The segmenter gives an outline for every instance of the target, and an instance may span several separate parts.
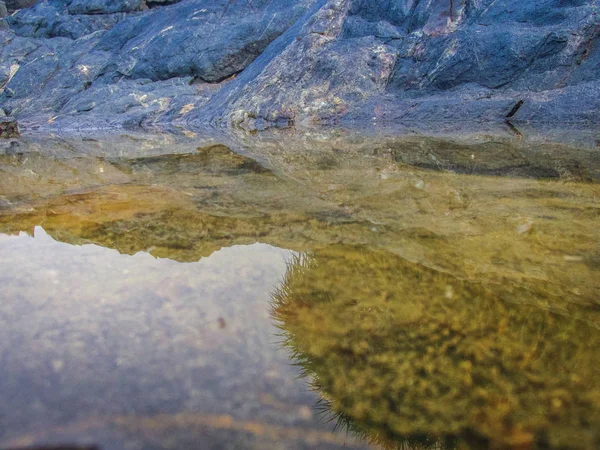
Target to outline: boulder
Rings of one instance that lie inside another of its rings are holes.
[[[1,1],[0,2],[0,18],[2,18],[8,16],[8,10],[6,5],[5,2]]]

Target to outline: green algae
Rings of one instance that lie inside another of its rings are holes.
[[[388,252],[352,246],[334,245],[302,254],[290,267],[282,285],[273,296],[273,316],[278,322],[294,359],[311,379],[315,388],[322,393],[326,406],[342,424],[386,447],[467,448],[594,448],[600,444],[600,351],[599,321],[591,324],[566,314],[558,314],[536,307],[535,292],[519,291],[519,296],[508,302],[487,286],[463,280],[404,260]]]

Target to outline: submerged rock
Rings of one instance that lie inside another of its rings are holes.
[[[303,257],[291,264],[272,305],[296,359],[313,378],[326,406],[351,430],[389,448],[474,448],[587,449],[599,446],[600,398],[597,382],[600,366],[599,253],[592,243],[600,241],[597,223],[600,187],[586,178],[599,179],[596,150],[514,140],[511,146],[498,135],[468,145],[413,136],[382,141],[320,134],[283,134],[269,142],[267,133],[245,138],[244,154],[261,155],[260,163],[220,145],[200,140],[120,134],[111,138],[23,139],[16,151],[0,151],[0,233],[32,232],[40,223],[53,239],[74,244],[95,244],[139,257],[141,252],[182,262],[194,262],[225,247],[258,242],[292,250]],[[231,321],[219,324],[218,315],[210,319],[216,329],[231,330]],[[559,175],[560,180],[530,179]]]
[[[273,298],[273,314],[287,339],[285,344],[323,397],[322,406],[344,427],[386,448],[477,449],[485,448],[576,449],[596,448],[599,444],[600,392],[595,381],[600,373],[597,349],[600,323],[584,324],[577,315],[550,313],[543,306],[547,294],[542,281],[533,289],[522,289],[518,284],[501,287],[460,280],[450,275],[415,264],[381,250],[339,245],[308,251],[290,265],[283,283]]]

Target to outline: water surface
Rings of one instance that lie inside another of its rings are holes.
[[[291,136],[223,143],[158,136],[115,136],[103,139],[26,139],[0,153],[0,448],[67,443],[96,444],[105,449],[143,448],[594,448],[600,444],[600,186],[600,159],[595,148],[493,137],[464,140],[420,137],[378,138]]]

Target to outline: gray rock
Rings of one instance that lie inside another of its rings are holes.
[[[0,104],[24,124],[68,127],[176,124],[193,128],[218,123],[250,130],[307,125],[477,121],[600,122],[600,21],[597,1],[571,0],[541,0],[534,2],[505,0],[384,0],[377,2],[362,0],[186,0],[176,4],[135,0],[49,0],[18,12],[6,19],[12,31],[0,31]]]
[[[11,76],[0,96],[0,102],[14,115],[20,117],[37,116],[40,121],[46,122],[57,115],[63,105],[79,93],[89,88],[94,80],[102,74],[110,58],[108,54],[90,51],[97,43],[100,36],[91,35],[75,41],[65,38],[59,38],[43,41],[43,44],[22,58],[13,58],[14,62],[11,67],[18,67],[17,71]],[[30,43],[35,40],[20,38],[14,38],[21,43]],[[36,90],[41,91],[41,95],[34,96],[30,94]]]
[[[11,112],[27,123],[68,125],[69,117],[81,124],[100,123],[104,126],[147,124],[178,117],[204,103],[220,87],[214,83],[230,77],[246,68],[271,41],[275,39],[305,11],[311,0],[295,3],[282,0],[233,3],[222,1],[193,0],[145,12],[86,15],[72,15],[68,12],[84,12],[74,8],[75,2],[54,0],[17,13],[11,18],[10,25],[17,35],[5,34],[0,67],[0,101]],[[84,1],[86,13],[96,12],[93,1]],[[112,19],[117,24],[106,33],[103,26],[111,27]]]
[[[146,0],[146,4],[150,7],[165,6],[176,3],[180,2],[182,0]]]
[[[170,111],[175,118],[186,104],[192,104],[198,101],[198,96],[194,87],[190,85],[191,78],[175,78],[169,80],[154,82],[147,80],[127,80],[120,83],[94,86],[75,96],[64,105],[58,115],[53,121],[58,127],[65,129],[82,128],[105,129],[118,127],[137,128],[144,126],[150,126]],[[76,127],[73,123],[74,117],[78,117]]]
[[[68,10],[69,14],[109,14],[123,12],[129,12],[140,11],[146,9],[146,5],[144,0],[71,0],[68,5]]]
[[[0,1],[0,18],[6,17],[8,14],[8,10],[5,3],[2,1]]]
[[[22,9],[29,8],[35,5],[40,0],[4,0],[9,12],[11,12]]]
[[[275,39],[291,26],[314,0],[305,0],[294,2],[287,0],[259,0],[251,2],[232,2],[224,0],[190,0],[145,15],[129,19],[115,27],[104,36],[97,48],[119,53],[119,72],[130,78],[147,78],[154,81],[183,76],[194,76],[208,82],[219,82],[243,70]]]
[[[579,121],[583,121],[596,124],[599,122],[600,102],[600,79],[592,82],[578,84],[574,86],[568,86],[564,88],[542,93],[536,96],[532,96],[524,102],[522,106],[515,115],[515,120],[531,122],[563,122],[571,118],[575,118]]]
[[[391,0],[376,3],[358,0],[329,0],[309,19],[298,33],[273,54],[270,61],[244,80],[245,86],[235,86],[207,105],[215,107],[214,113],[233,124],[252,129],[256,123],[275,125],[283,118],[296,123],[334,123],[351,120],[383,122],[387,120],[504,120],[514,105],[524,98],[529,105],[538,104],[537,112],[517,115],[514,120],[600,121],[600,113],[595,100],[588,98],[586,107],[582,108],[583,96],[566,87],[600,79],[598,47],[600,28],[597,2],[545,0],[537,2],[455,0],[453,12],[448,11],[449,2],[440,0],[416,1]],[[600,96],[597,85],[587,84],[587,94],[595,99]],[[188,122],[193,125],[205,119],[199,111]],[[549,103],[550,98],[562,99]]]
[[[7,18],[10,28],[18,35],[24,37],[43,38],[66,37],[73,39],[77,39],[100,30],[108,30],[121,20],[125,18],[125,14],[81,15],[70,15],[64,2],[59,1],[41,3],[29,9],[24,9]]]

